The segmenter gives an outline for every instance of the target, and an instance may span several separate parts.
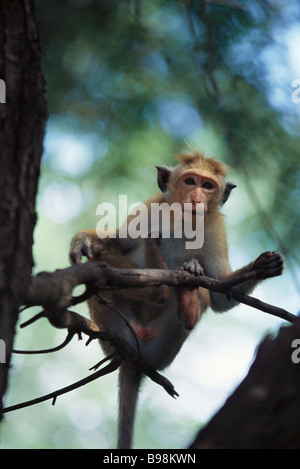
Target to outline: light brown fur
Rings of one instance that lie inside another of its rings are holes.
[[[221,280],[225,280],[241,273],[253,270],[257,272],[256,277],[235,287],[239,292],[250,293],[261,279],[282,274],[284,262],[282,256],[276,252],[266,252],[244,267],[232,273],[228,260],[228,251],[224,218],[220,211],[221,206],[226,202],[234,185],[225,181],[227,170],[225,165],[212,158],[205,158],[203,154],[193,151],[180,154],[177,158],[179,162],[175,168],[158,166],[158,183],[161,193],[153,197],[146,202],[147,209],[151,215],[151,203],[166,203],[170,206],[175,202],[192,204],[191,218],[194,224],[197,204],[204,203],[204,245],[198,249],[186,249],[185,238],[176,238],[172,233],[169,239],[161,237],[158,244],[159,248],[155,255],[149,251],[145,239],[115,238],[99,239],[95,230],[85,230],[76,234],[71,243],[70,257],[73,262],[79,262],[82,255],[96,260],[103,249],[115,255],[115,265],[121,268],[125,265],[140,267],[150,266],[160,268],[182,268],[197,275],[204,275]],[[194,289],[180,287],[169,291],[162,303],[153,293],[153,289],[133,289],[131,293],[121,291],[110,296],[129,321],[133,324],[138,336],[141,356],[157,369],[162,369],[173,361],[190,332],[210,305],[214,311],[225,311],[238,304],[233,300],[228,300],[226,296],[202,288]],[[119,448],[131,448],[134,415],[136,404],[137,392],[141,377],[131,364],[124,364],[120,373],[120,405]],[[89,302],[93,319],[100,324],[113,328],[115,332],[133,344],[132,332],[109,309],[94,298]],[[131,215],[126,222],[133,220],[135,216]],[[151,235],[150,223],[148,229]],[[108,255],[105,260],[110,261]]]

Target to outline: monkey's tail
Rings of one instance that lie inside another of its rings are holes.
[[[131,449],[133,440],[134,424],[139,390],[143,373],[136,369],[132,362],[123,362],[120,367],[119,376],[119,413],[118,436],[118,442],[117,449]]]

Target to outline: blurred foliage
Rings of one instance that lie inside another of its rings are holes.
[[[40,34],[49,113],[38,201],[39,218],[35,233],[36,270],[51,270],[68,265],[68,243],[78,229],[96,227],[96,206],[101,202],[118,202],[118,194],[127,194],[129,203],[146,200],[156,189],[155,164],[173,164],[173,156],[188,143],[211,156],[217,156],[231,167],[230,176],[238,186],[223,210],[228,215],[230,245],[238,256],[237,267],[263,249],[279,249],[296,264],[299,239],[299,214],[300,186],[299,167],[300,105],[292,102],[292,81],[300,77],[299,32],[300,8],[298,1],[268,0],[236,1],[232,0],[146,0],[36,0],[38,30]],[[250,312],[248,327],[243,326],[247,313],[227,313],[227,322],[217,316],[206,317],[167,374],[182,394],[176,405],[150,382],[143,390],[140,422],[136,439],[138,447],[181,447],[189,442],[201,422],[217,407],[240,379],[267,322],[261,313]],[[48,403],[9,415],[4,423],[3,440],[5,447],[89,448],[114,447],[116,380],[115,375],[59,399],[54,412]],[[16,357],[13,364],[9,404],[35,397],[81,378],[87,374],[87,368],[98,361],[98,344],[92,344],[86,349],[76,343],[56,356]],[[17,336],[19,348],[42,348],[58,345],[63,337],[44,323]],[[273,279],[271,284],[262,289],[273,303],[289,308],[288,300],[294,301],[291,311],[296,313],[298,306],[289,284],[283,288],[280,279]],[[86,305],[80,305],[78,312],[86,313]],[[264,326],[257,326],[255,316]]]
[[[290,55],[299,35],[291,42],[284,41],[291,29],[299,24],[300,8],[297,2],[267,1],[239,2],[240,7],[229,1],[163,1],[53,0],[46,2],[37,0],[36,4],[49,106],[49,138],[70,135],[73,139],[73,147],[82,146],[82,155],[69,155],[66,163],[60,163],[64,158],[64,147],[58,144],[46,153],[44,167],[47,171],[47,179],[40,185],[43,191],[51,182],[51,168],[56,181],[58,171],[62,173],[62,200],[67,198],[66,191],[74,195],[78,213],[95,206],[95,201],[112,200],[111,193],[132,193],[132,200],[142,200],[150,195],[155,185],[154,165],[158,163],[172,163],[172,155],[183,148],[187,142],[210,154],[217,154],[237,172],[258,215],[253,220],[244,214],[244,231],[256,232],[257,242],[264,243],[266,233],[281,250],[295,258],[299,237],[299,211],[295,201],[300,199],[299,166],[299,109],[291,100],[291,84],[297,72],[292,66]]]

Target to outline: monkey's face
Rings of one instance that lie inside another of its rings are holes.
[[[204,204],[204,208],[205,214],[209,209],[210,205],[218,202],[219,194],[219,184],[217,179],[212,174],[208,173],[188,170],[181,174],[176,183],[176,190],[169,196],[172,198],[171,203],[178,202],[184,207],[185,203],[192,203],[192,213],[196,215],[197,204],[202,203]]]

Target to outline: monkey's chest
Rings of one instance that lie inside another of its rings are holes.
[[[188,249],[186,246],[186,241],[184,238],[180,239],[172,238],[167,239],[160,239],[161,249],[169,269],[174,269],[178,267],[181,267],[184,263],[193,259],[197,259],[201,265],[202,255],[202,249]]]

